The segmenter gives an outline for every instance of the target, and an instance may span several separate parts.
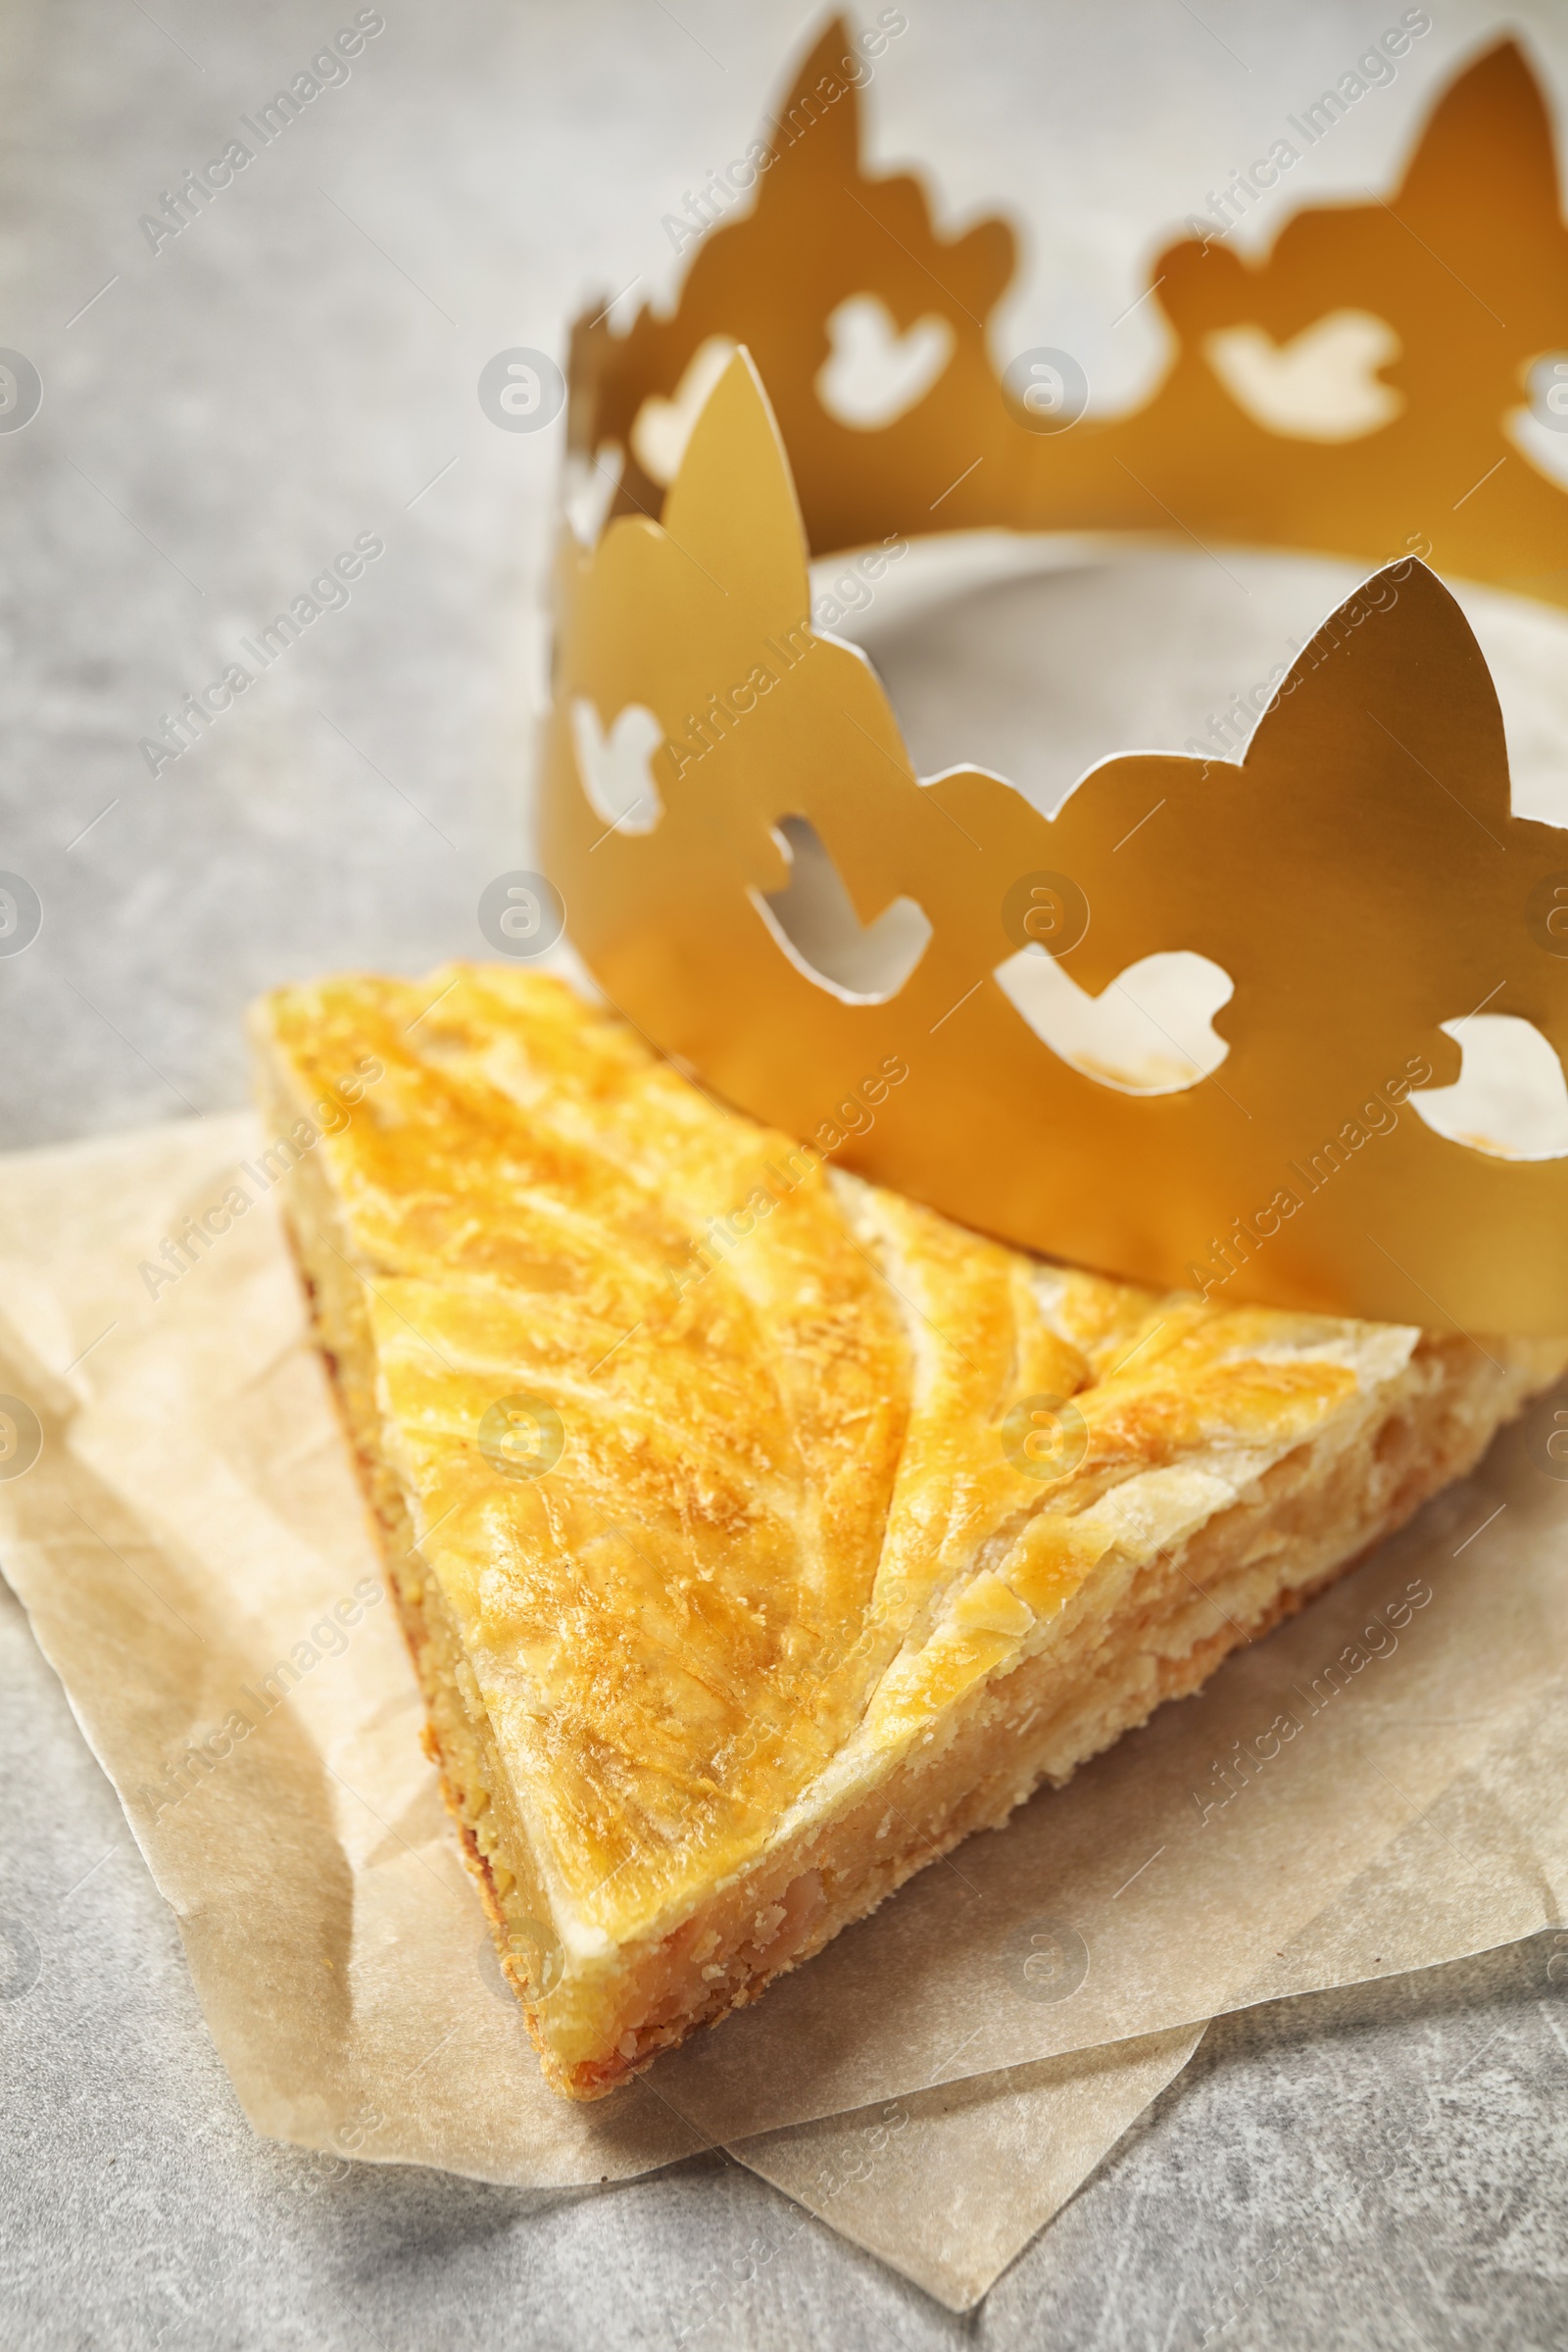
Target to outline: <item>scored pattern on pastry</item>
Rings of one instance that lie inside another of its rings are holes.
[[[1415,1331],[1164,1297],[1035,1261],[837,1170],[827,1146],[808,1150],[714,1103],[623,1025],[550,979],[459,965],[419,982],[352,977],[280,992],[256,1016],[264,1109],[278,1135],[367,1055],[384,1068],[346,1125],[296,1157],[287,1212],[422,1679],[447,1792],[552,2082],[590,2097],[794,1965],[947,1846],[1074,1766],[1309,1593],[1471,1459],[1495,1424],[1568,1356],[1562,1345],[1425,1340]],[[895,1063],[857,1102],[873,1117],[906,1080]]]

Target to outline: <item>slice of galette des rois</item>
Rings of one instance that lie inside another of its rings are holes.
[[[550,2082],[589,2099],[761,1991],[931,1861],[1204,1680],[1227,1650],[1267,1631],[1476,1459],[1491,1434],[1568,1358],[1558,1342],[1492,1343],[1143,1291],[1003,1248],[842,1170],[830,1140],[803,1147],[713,1102],[623,1024],[549,977],[457,964],[419,983],[359,975],[279,991],[253,1017],[262,1105],[272,1135],[295,1138],[286,1214],[347,1430],[384,1541],[451,1812]],[[318,1134],[309,1108],[370,1060],[384,1071],[333,1132]]]

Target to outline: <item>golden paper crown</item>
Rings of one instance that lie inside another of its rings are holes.
[[[1568,1331],[1568,836],[1512,814],[1502,723],[1488,667],[1458,606],[1422,560],[1552,603],[1568,603],[1568,497],[1514,436],[1528,387],[1568,344],[1568,255],[1544,103],[1519,48],[1505,41],[1472,64],[1439,100],[1398,190],[1368,205],[1301,211],[1254,264],[1207,232],[1170,247],[1151,272],[1176,350],[1155,395],[1131,416],[1079,419],[1070,361],[1039,353],[999,373],[985,328],[1013,270],[1013,234],[997,220],[944,242],[914,177],[866,178],[859,164],[855,42],[836,22],[811,52],[757,159],[753,209],[705,236],[671,316],[580,323],[572,338],[570,442],[578,477],[603,483],[600,528],[563,531],[556,573],[557,658],[544,770],[542,853],[579,950],[616,1006],[715,1092],[847,1165],[1027,1248],[1160,1286],[1485,1333]],[[1140,754],[1106,759],[1048,819],[1003,779],[970,767],[919,781],[879,680],[862,653],[811,627],[808,550],[902,549],[912,533],[980,527],[1131,532],[1358,557],[1382,566],[1302,650],[1238,760]],[[1183,952],[1208,960],[1211,1054],[1143,1062],[1054,1049],[1063,996],[1082,1011],[1147,959]],[[1438,1132],[1408,1100],[1457,1084],[1462,1046],[1492,1025],[1548,1100],[1527,1151]],[[1287,393],[1265,424],[1244,379],[1323,337],[1357,335],[1378,360],[1358,417]],[[845,329],[881,309],[904,344],[913,389],[899,415],[856,417],[833,372]]]

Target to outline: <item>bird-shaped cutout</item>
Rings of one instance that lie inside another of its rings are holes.
[[[1368,313],[1346,309],[1331,313],[1280,345],[1255,323],[1211,330],[1203,339],[1202,350],[1220,382],[1247,414],[1272,432],[1302,440],[1332,444],[1358,439],[1392,421],[1405,408],[1405,395],[1381,380],[1379,371],[1399,357],[1399,341],[1386,321]]]
[[[656,714],[641,704],[628,704],[619,710],[607,736],[593,702],[585,696],[572,700],[570,714],[577,767],[588,802],[607,826],[633,834],[650,832],[662,816],[662,803],[651,769],[651,758],[663,742],[663,731]]]
[[[871,922],[863,925],[824,844],[808,818],[789,815],[776,829],[791,862],[790,880],[783,891],[765,895],[753,889],[754,903],[784,954],[812,981],[851,1004],[878,1004],[895,996],[910,976],[931,936],[931,924],[915,901],[899,896]]]
[[[1568,1084],[1561,1061],[1546,1038],[1532,1023],[1515,1015],[1484,1012],[1443,1024],[1444,1031],[1459,1045],[1464,1059],[1459,1080],[1446,1088],[1431,1088],[1411,1096],[1412,1106],[1435,1133],[1500,1158],[1552,1159],[1568,1157]]]
[[[1032,942],[996,968],[994,978],[1016,1010],[1045,1045],[1082,1074],[1133,1095],[1182,1093],[1219,1069],[1230,1047],[1211,1027],[1212,1017],[1234,994],[1230,976],[1206,958],[1178,951],[1144,957],[1121,973],[1097,997],[1080,988],[1060,959]]]
[[[833,350],[816,376],[817,396],[830,416],[857,430],[880,430],[925,398],[951,358],[955,339],[950,321],[938,313],[927,313],[901,335],[895,318],[878,296],[858,293],[838,305],[827,320]]]

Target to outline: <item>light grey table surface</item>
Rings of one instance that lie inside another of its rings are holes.
[[[483,948],[473,909],[485,881],[527,858],[529,743],[543,662],[536,595],[561,442],[494,430],[473,392],[482,363],[509,345],[563,349],[563,322],[586,293],[667,289],[674,261],[660,219],[743,143],[809,19],[792,6],[385,1],[385,31],[209,210],[155,255],[137,220],[358,12],[293,0],[13,0],[0,21],[6,95],[0,340],[39,368],[44,406],[24,431],[0,436],[3,868],[24,872],[44,901],[39,939],[0,967],[4,1140],[14,1148],[233,1105],[245,1090],[237,1019],[255,990],[312,970],[363,962],[413,971]],[[424,2347],[718,2345],[1184,2347],[1552,2347],[1568,2343],[1568,1936],[1419,1977],[1233,2018],[969,2320],[958,2322],[735,2165],[705,2158],[620,2188],[548,2203],[433,2173],[354,2166],[343,2177],[251,2134],[202,2025],[173,1926],[15,1600],[0,1587],[0,1909],[26,1927],[0,1953],[0,2344],[18,2347]],[[1153,239],[1398,11],[1173,0],[1102,9],[914,0],[872,90],[877,161],[927,160],[955,221],[999,199],[1032,221],[1031,264],[1003,331],[1080,350],[1102,399],[1132,398],[1159,356],[1146,313],[1116,327]],[[152,777],[136,743],[361,531],[384,537],[386,555],[195,749]],[[1350,190],[1391,169],[1427,94],[1496,14],[1446,7],[1406,71],[1312,160],[1313,186]],[[1546,5],[1520,12],[1568,91],[1568,24]]]

